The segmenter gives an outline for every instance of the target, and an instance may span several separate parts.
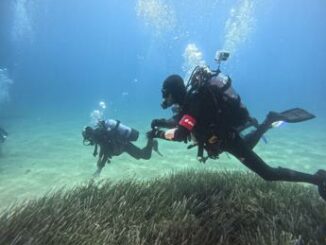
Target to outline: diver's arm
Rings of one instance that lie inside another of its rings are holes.
[[[105,163],[103,165],[102,163],[102,159],[104,154],[103,149],[102,145],[101,147],[100,145],[100,149],[98,157],[97,166],[102,168],[103,167]]]
[[[171,118],[167,119],[163,118],[159,119],[156,119],[152,120],[151,124],[151,128],[154,129],[155,127],[162,128],[169,128],[169,129],[177,127],[180,120],[182,116],[182,110],[180,106],[175,104],[175,105],[172,106],[173,115]]]
[[[155,129],[152,131],[152,137],[155,138],[159,138],[167,140],[176,141],[185,141],[192,130],[196,123],[196,121],[192,116],[185,114],[179,122],[178,126],[174,128],[170,129],[166,131]]]
[[[201,105],[200,98],[198,98],[199,94],[198,93],[194,93],[189,96],[186,101],[184,107],[182,114],[180,113],[179,113],[175,115],[175,119],[177,118],[179,119],[177,127],[170,129],[166,131],[156,129],[152,130],[157,132],[154,133],[154,137],[168,140],[177,141],[186,141],[190,133],[193,129],[197,122],[197,118],[199,118],[201,107]],[[183,117],[180,119],[181,115]]]
[[[99,155],[98,159],[100,160],[103,156],[104,155],[103,146],[100,145],[99,147],[100,147]]]
[[[156,119],[152,120],[151,127],[152,129],[153,127],[153,129],[157,127],[160,128],[174,128],[178,125],[178,121],[176,121],[173,117],[169,119],[163,119],[165,118],[160,119]]]
[[[103,146],[100,146],[100,150],[98,159],[97,164],[98,169],[102,169],[105,165],[105,164],[108,160],[109,159],[109,155],[107,151],[105,151]]]
[[[177,128],[169,130],[166,131],[164,136],[167,140],[178,141],[186,141],[190,133],[191,132],[182,126],[178,126]]]
[[[175,119],[179,118],[178,119],[178,126],[174,129],[173,129],[166,131],[164,135],[166,139],[176,141],[186,141],[189,135],[190,134],[197,123],[197,119],[195,118],[199,118],[201,106],[200,98],[198,98],[198,94],[191,94],[185,104],[184,108],[183,113],[179,113],[175,115]]]

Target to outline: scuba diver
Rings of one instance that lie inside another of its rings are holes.
[[[187,142],[189,138],[194,139],[198,150],[197,157],[199,161],[204,162],[209,158],[216,159],[223,151],[233,155],[251,170],[267,181],[278,181],[305,182],[318,186],[318,190],[321,197],[326,201],[326,170],[319,170],[314,174],[308,174],[286,168],[280,167],[275,168],[266,164],[252,149],[264,133],[270,128],[272,124],[281,121],[293,123],[305,121],[316,117],[305,110],[298,108],[291,109],[280,113],[274,112],[269,112],[265,120],[257,128],[254,132],[242,138],[239,132],[245,128],[251,120],[247,109],[241,102],[240,96],[237,94],[231,85],[231,79],[222,73],[219,68],[215,71],[211,71],[208,67],[196,67],[189,79],[187,86],[181,86],[183,79],[177,75],[172,75],[166,78],[163,83],[162,94],[163,100],[162,107],[165,108],[169,107],[176,103],[182,106],[182,117],[177,126],[166,131],[160,129],[156,126],[147,134],[151,137],[175,141],[182,141]],[[218,54],[218,61],[223,60],[223,54]],[[207,156],[203,157],[206,150]]]
[[[4,143],[6,139],[8,136],[8,134],[4,129],[0,128],[0,143]]]
[[[97,168],[96,172],[94,174],[95,177],[100,175],[102,169],[105,165],[106,162],[110,164],[110,159],[114,156],[118,156],[125,152],[132,156],[133,158],[137,159],[150,159],[153,150],[162,156],[162,155],[158,150],[158,142],[152,138],[148,138],[147,143],[145,147],[141,149],[134,145],[132,142],[137,140],[139,136],[139,132],[121,123],[117,120],[103,120],[99,121],[95,127],[86,126],[82,132],[83,140],[83,145],[94,145],[93,157],[98,155]],[[99,154],[98,151],[98,145],[100,147]]]
[[[157,119],[153,119],[151,123],[151,129],[163,128],[167,128],[169,129],[177,127],[179,122],[183,115],[183,105],[187,90],[183,80],[180,76],[176,75],[172,75],[164,81],[162,92],[163,101],[160,106],[164,109],[171,107],[173,114],[171,118],[167,119],[163,118]],[[253,148],[263,136],[263,134],[272,126],[266,123],[259,126],[257,119],[248,116],[247,122],[243,125],[237,128],[238,132],[243,131],[251,126],[257,128],[244,136],[244,138],[250,148]],[[188,146],[188,150],[197,144],[195,144]],[[167,91],[171,91],[171,95],[166,95]],[[245,109],[245,114],[248,113]],[[149,131],[149,136],[151,133]]]

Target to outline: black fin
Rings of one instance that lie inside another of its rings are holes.
[[[310,120],[316,117],[312,114],[303,109],[299,108],[294,108],[292,109],[291,109],[281,112],[280,115],[283,121],[290,123],[295,123]]]

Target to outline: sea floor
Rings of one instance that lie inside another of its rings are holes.
[[[4,210],[8,206],[38,197],[60,188],[70,188],[78,184],[84,183],[92,179],[92,175],[96,168],[96,158],[92,156],[93,147],[82,145],[81,129],[86,125],[84,118],[69,117],[52,120],[37,116],[33,117],[4,119],[5,128],[10,134],[6,142],[1,146],[0,167],[0,210]],[[255,150],[269,165],[286,167],[310,173],[314,173],[317,169],[322,168],[326,169],[326,118],[317,118],[307,122],[295,124],[286,124],[278,128],[270,130],[266,135],[267,143],[261,142],[256,146]],[[169,142],[160,140],[159,147],[164,157],[158,155],[154,152],[151,160],[136,160],[126,154],[113,158],[111,163],[105,167],[99,179],[109,179],[115,181],[128,178],[147,179],[158,177],[177,171],[188,169],[239,170],[246,170],[241,163],[231,156],[224,154],[217,160],[208,160],[205,165],[196,161],[196,149],[187,150],[185,143]],[[144,146],[146,142],[145,133],[148,129],[148,119],[143,122],[134,119],[130,121],[126,119],[122,122],[134,127],[140,131],[141,135],[135,145]]]

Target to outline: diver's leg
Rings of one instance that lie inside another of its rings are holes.
[[[316,117],[312,114],[300,108],[293,108],[295,109],[290,109],[280,113],[271,111],[267,114],[266,119],[257,127],[256,125],[256,130],[254,130],[243,137],[245,141],[249,148],[254,148],[259,141],[262,136],[271,128],[272,124],[273,123],[279,121],[284,121],[289,123],[293,123],[300,122],[308,120],[315,118]],[[244,127],[244,128],[238,130],[238,133],[239,132],[248,127]],[[250,121],[249,124],[250,126]]]
[[[249,117],[247,121],[244,125],[237,127],[237,131],[240,132],[250,127],[254,127],[257,128],[259,124],[258,125],[258,120],[256,119],[257,118]]]
[[[321,183],[321,178],[315,174],[315,175],[308,174],[285,168],[279,167],[275,168],[268,165],[253,151],[249,148],[243,139],[236,133],[235,136],[227,142],[226,148],[225,150],[232,154],[237,158],[247,167],[256,173],[265,180],[270,181],[281,181],[300,182],[304,182],[313,184],[318,185]]]
[[[247,148],[253,149],[258,143],[261,138],[267,131],[267,130],[271,127],[266,124],[262,123],[254,130],[253,130],[247,134],[243,136],[243,139],[246,144],[249,147]]]
[[[281,118],[278,113],[273,112],[269,112],[264,121],[260,124],[256,126],[256,129],[248,133],[247,135],[243,136],[243,139],[249,148],[252,149],[255,147],[261,138],[271,127],[272,123],[273,123],[282,119]]]
[[[154,143],[154,139],[149,138],[145,147],[141,149],[133,144],[129,142],[128,143],[125,148],[125,151],[130,155],[136,159],[146,159],[146,160],[150,159],[151,156]]]

